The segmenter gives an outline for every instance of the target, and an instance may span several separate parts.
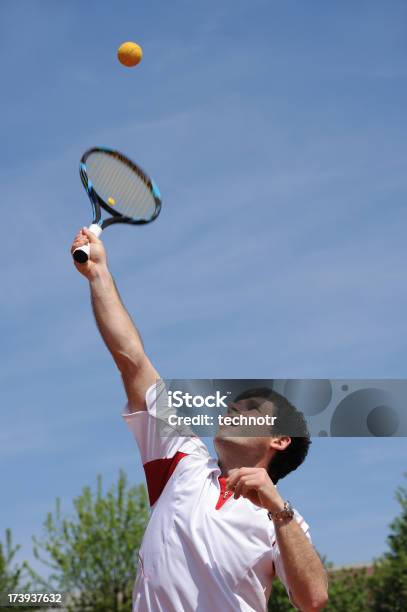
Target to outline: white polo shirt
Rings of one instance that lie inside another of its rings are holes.
[[[258,507],[245,498],[234,499],[231,491],[225,496],[225,479],[220,477],[220,469],[216,459],[211,458],[204,443],[198,437],[180,437],[171,431],[169,436],[163,438],[162,423],[156,416],[156,385],[152,385],[146,395],[147,410],[123,415],[138,444],[145,472],[152,511],[139,553],[139,561],[133,595],[133,612],[266,612],[274,571],[286,585],[286,580],[272,521],[268,518],[266,510]],[[309,538],[309,528],[297,511],[295,517]]]

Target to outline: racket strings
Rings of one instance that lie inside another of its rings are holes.
[[[149,220],[154,214],[156,210],[156,202],[150,187],[140,172],[113,156],[102,152],[94,152],[87,158],[86,163],[88,177],[92,181],[94,189],[101,199],[122,215],[132,218]]]
[[[109,158],[100,168],[100,176],[98,176],[98,185],[102,185],[101,179],[103,175],[106,166],[106,188],[111,192],[109,197],[114,199],[115,203],[114,205],[116,210],[129,217],[141,217],[145,216],[151,204],[151,198],[149,193],[146,194],[145,184],[140,181],[140,177],[129,168],[120,162],[112,164]]]

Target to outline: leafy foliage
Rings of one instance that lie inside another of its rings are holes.
[[[51,569],[48,581],[44,580],[31,569],[31,574],[39,586],[47,590],[56,590],[70,593],[69,611],[77,612],[93,611],[128,612],[131,608],[131,597],[137,565],[138,552],[149,515],[147,494],[144,485],[128,488],[126,475],[121,471],[117,482],[104,496],[102,489],[102,478],[98,476],[95,496],[89,487],[84,487],[81,494],[73,500],[75,514],[73,518],[62,517],[60,499],[56,500],[55,514],[49,513],[44,524],[45,534],[41,540],[34,538],[34,555]]]
[[[390,533],[388,540],[389,551],[380,559],[375,563],[374,573],[371,586],[375,612],[401,612],[407,610],[407,490],[400,486],[396,492],[396,498],[400,504],[401,508],[401,513],[390,525]]]
[[[366,568],[354,568],[328,572],[329,586],[329,602],[325,610],[333,612],[345,611],[348,612],[367,612],[371,610],[369,603],[369,580],[368,573]]]
[[[24,578],[24,565],[13,564],[16,555],[20,548],[18,545],[13,546],[11,529],[6,529],[5,534],[5,541],[4,545],[0,540],[0,592],[14,592],[18,589],[23,590],[27,590],[29,587]]]

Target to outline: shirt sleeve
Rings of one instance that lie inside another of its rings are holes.
[[[292,601],[282,560],[280,551],[275,534],[273,535],[272,542],[272,557],[275,570],[276,574],[280,579],[284,585],[286,589],[289,598],[292,604],[295,605]],[[294,509],[294,518],[300,526],[311,543],[312,541],[309,526],[305,521],[303,517]]]
[[[154,505],[178,464],[183,458],[192,455],[198,455],[205,459],[210,457],[206,446],[190,429],[184,426],[175,427],[168,424],[168,418],[174,411],[167,406],[165,385],[163,381],[159,381],[146,391],[146,402],[147,410],[130,412],[127,404],[123,417],[137,443],[145,472],[150,501],[150,506]]]

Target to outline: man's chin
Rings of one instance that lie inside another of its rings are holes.
[[[214,442],[225,443],[237,443],[242,440],[242,436],[237,431],[236,427],[227,427],[227,426],[218,430],[217,434],[214,439]]]

